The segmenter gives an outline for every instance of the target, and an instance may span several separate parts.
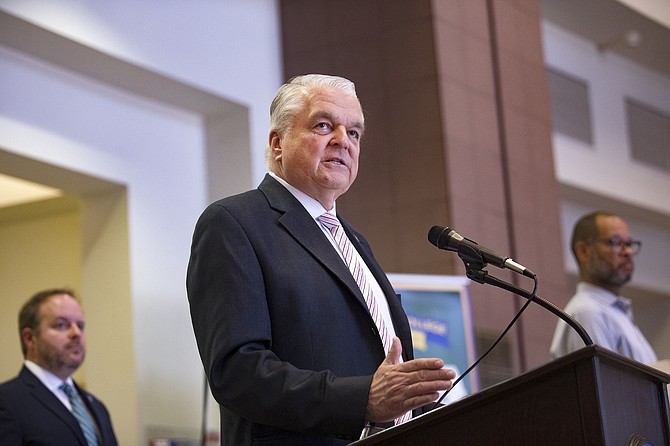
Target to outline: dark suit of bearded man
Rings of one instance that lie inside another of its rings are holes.
[[[0,446],[38,445],[51,446],[87,446],[82,430],[75,417],[69,410],[25,365],[17,377],[0,385]],[[103,403],[89,393],[74,384],[97,425],[101,446],[117,446],[117,441],[112,426],[109,414]]]
[[[359,288],[346,266],[317,223],[298,200],[276,179],[268,174],[257,189],[215,202],[204,211],[196,225],[187,277],[187,286],[194,331],[213,395],[220,404],[222,413],[222,444],[311,445],[340,445],[358,438],[364,425],[368,392],[373,374],[385,357],[384,348]],[[363,237],[342,220],[345,231],[381,286],[388,303],[396,335],[401,339],[404,362],[413,359],[410,328],[399,299]]]

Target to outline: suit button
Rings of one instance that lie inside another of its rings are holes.
[[[375,326],[371,326],[370,329],[372,335],[376,336],[378,335],[377,330]]]

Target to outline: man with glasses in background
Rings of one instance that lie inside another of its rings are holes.
[[[597,211],[581,217],[574,227],[571,243],[571,248],[579,268],[579,280],[575,294],[564,309],[585,328],[595,344],[642,363],[649,364],[657,362],[657,356],[650,345],[633,320],[631,304],[630,300],[620,295],[621,287],[630,281],[634,270],[633,257],[640,251],[641,241],[632,240],[628,226],[620,217],[603,211]],[[565,322],[560,321],[556,328],[550,350],[552,357],[556,358],[584,347],[583,341]]]

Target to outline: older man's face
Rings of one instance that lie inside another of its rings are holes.
[[[356,97],[344,94],[336,90],[323,88],[312,91],[306,101],[305,106],[294,118],[292,127],[284,134],[271,136],[271,147],[273,156],[277,162],[277,174],[295,187],[316,199],[327,209],[331,209],[335,199],[348,190],[357,176],[361,137],[364,129],[362,110]]]

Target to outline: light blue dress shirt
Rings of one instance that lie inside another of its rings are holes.
[[[569,314],[583,326],[595,344],[642,363],[649,364],[657,362],[657,357],[650,344],[634,322],[632,312],[630,300],[612,293],[602,288],[583,282],[578,282],[576,293],[565,306],[565,312]],[[556,358],[584,347],[584,343],[576,332],[563,321],[559,321],[556,328],[550,349],[551,357]]]

